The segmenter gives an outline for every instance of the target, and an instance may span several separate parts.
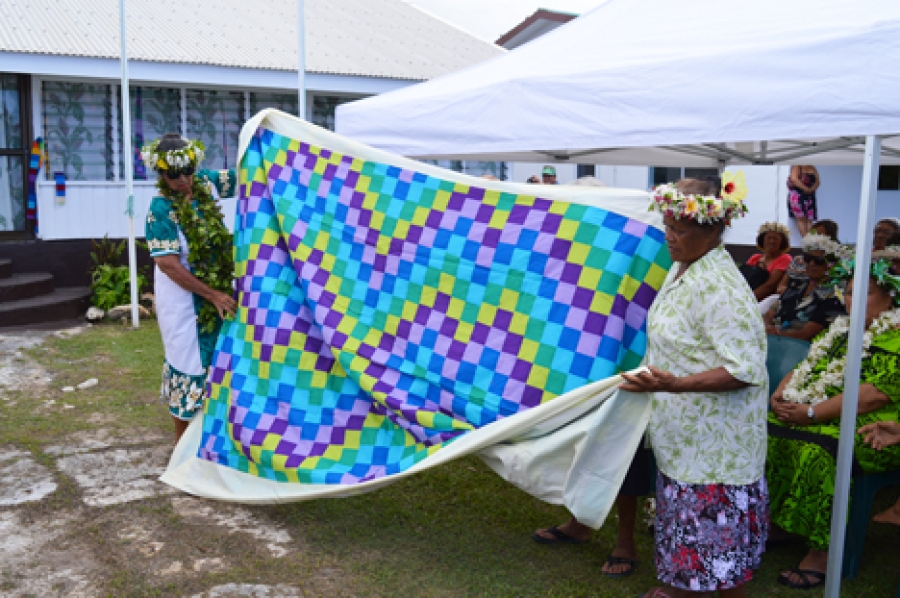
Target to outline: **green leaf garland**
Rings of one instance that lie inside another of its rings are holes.
[[[172,202],[175,215],[189,246],[188,261],[192,267],[194,276],[207,286],[230,296],[234,293],[233,284],[234,274],[233,241],[232,235],[225,226],[221,210],[204,182],[195,176],[193,180],[192,191],[193,199],[196,203],[196,209],[184,195],[173,190],[166,181],[164,176],[160,176],[157,183],[157,188],[161,195]],[[218,322],[218,312],[214,305],[204,299],[197,317],[201,332],[213,332]]]

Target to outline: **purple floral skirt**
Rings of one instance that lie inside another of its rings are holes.
[[[754,570],[760,566],[769,527],[768,494],[764,477],[755,483],[747,485],[701,484],[686,484],[670,478],[659,471],[657,482],[655,533],[655,561],[660,581],[674,587],[695,592],[710,592],[730,589],[750,581]]]

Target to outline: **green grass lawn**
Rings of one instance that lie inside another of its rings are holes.
[[[499,479],[476,458],[467,458],[421,474],[365,496],[254,508],[253,512],[282,524],[306,551],[340,568],[344,593],[366,596],[635,596],[655,584],[651,534],[644,528],[637,533],[641,563],[633,577],[617,580],[602,577],[599,569],[614,544],[615,516],[585,545],[542,546],[529,539],[534,529],[565,521],[566,511],[535,499]],[[74,432],[103,428],[125,433],[172,432],[166,409],[156,401],[162,356],[156,323],[144,323],[138,332],[118,325],[97,326],[69,339],[52,338],[31,354],[55,374],[54,384],[39,397],[12,392],[17,405],[0,407],[0,445],[13,444],[31,449],[47,463],[53,460],[40,449]],[[844,584],[842,596],[893,597],[900,582],[900,529],[879,525],[871,525],[859,579]],[[763,566],[747,589],[752,596],[820,596],[821,590],[799,593],[774,583],[779,570],[797,565],[805,550],[800,543],[766,553]],[[291,583],[304,575],[297,562],[254,557],[237,571],[204,578],[203,583],[225,580],[264,583]],[[178,595],[202,582],[158,586],[149,577],[123,572],[106,581],[109,595]],[[145,507],[156,518],[177,528],[179,520],[159,501]],[[60,393],[60,387],[81,382],[92,376],[101,380],[92,392]],[[50,399],[75,406],[63,411],[34,408],[41,401]],[[880,494],[875,508],[886,507],[898,496],[895,490]]]

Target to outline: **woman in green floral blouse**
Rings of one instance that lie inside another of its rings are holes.
[[[769,485],[773,537],[780,531],[805,537],[810,550],[797,567],[780,575],[777,581],[792,588],[806,589],[820,585],[825,581],[836,468],[835,453],[839,436],[843,391],[843,376],[847,350],[849,317],[840,317],[815,340],[806,359],[782,381],[772,396],[766,471]],[[860,382],[857,428],[881,421],[897,421],[900,413],[900,279],[889,272],[889,262],[881,260],[873,264],[866,306],[866,328]],[[900,445],[879,451],[865,445],[862,434],[855,438],[854,456],[864,472],[873,473],[900,468]],[[847,287],[846,303],[849,312],[853,299],[851,282]],[[852,272],[852,265],[844,273]]]

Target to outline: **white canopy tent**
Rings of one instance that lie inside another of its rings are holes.
[[[735,164],[807,163],[864,165],[856,266],[866,272],[870,264],[879,159],[900,164],[900,3],[889,0],[751,0],[672,2],[668,0],[608,0],[588,14],[512,52],[440,79],[338,107],[337,132],[373,146],[411,157],[645,165],[722,167]],[[848,355],[826,596],[838,596],[850,481],[864,319],[858,302],[852,312]],[[866,297],[869,277],[856,277],[853,289],[855,297]]]
[[[656,165],[663,166],[716,166],[734,163],[785,163],[814,154],[816,164],[862,164],[864,135],[900,133],[900,3],[884,0],[752,0],[672,2],[664,0],[609,0],[593,11],[518,49],[459,72],[401,90],[338,107],[337,132],[377,147],[411,157]],[[887,162],[900,163],[900,139],[885,138],[883,153]]]

